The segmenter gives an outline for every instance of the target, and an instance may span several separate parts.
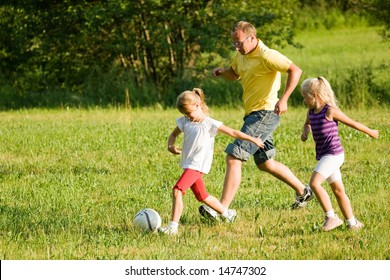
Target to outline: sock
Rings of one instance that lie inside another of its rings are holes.
[[[168,227],[172,228],[173,229],[177,229],[178,227],[178,223],[173,221],[170,221],[168,225]]]
[[[356,218],[354,217],[351,218],[346,220],[347,225],[352,226],[356,225],[357,223]]]
[[[326,217],[331,218],[336,217],[336,215],[334,211],[334,209],[330,209],[332,210],[327,211],[325,214]]]

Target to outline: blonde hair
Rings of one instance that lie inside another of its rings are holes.
[[[177,100],[176,105],[180,112],[182,110],[187,106],[189,105],[193,105],[197,103],[200,103],[201,108],[204,114],[207,115],[209,114],[209,109],[206,103],[205,102],[205,96],[202,89],[198,88],[194,88],[192,91],[188,90],[181,93],[177,98]]]
[[[330,84],[324,77],[319,77],[317,78],[309,78],[303,81],[301,85],[301,93],[306,96],[307,95],[313,97],[315,92],[316,93],[318,98],[323,102],[333,107],[338,108],[337,104],[338,102],[337,100]]]
[[[231,32],[235,32],[238,30],[242,30],[245,34],[249,35],[253,35],[256,36],[256,29],[251,23],[244,21],[240,21],[236,23],[235,23],[231,30]]]

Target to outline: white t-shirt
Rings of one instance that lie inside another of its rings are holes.
[[[191,122],[188,118],[182,117],[176,120],[178,127],[184,134],[184,138],[182,151],[180,165],[183,169],[189,168],[207,174],[210,170],[213,158],[214,142],[218,129],[222,124],[222,122],[213,119],[207,116],[201,123]]]

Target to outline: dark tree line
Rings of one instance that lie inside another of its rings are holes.
[[[177,79],[185,77],[195,79],[203,75],[203,68],[218,62],[229,54],[229,29],[236,20],[243,19],[253,22],[261,31],[261,37],[270,45],[294,44],[293,22],[295,9],[306,1],[296,1],[292,0],[278,1],[178,0],[74,0],[15,0],[0,2],[0,95],[4,101],[0,107],[17,106],[18,100],[34,103],[33,97],[57,92],[58,99],[72,94],[89,95],[91,99],[103,99],[108,95],[112,96],[102,102],[116,102],[114,92],[130,86],[136,88],[154,87],[155,101],[161,101],[172,83]],[[111,89],[103,89],[102,79],[109,79]],[[338,2],[354,2],[352,1],[334,1]],[[24,106],[29,104],[18,104]]]

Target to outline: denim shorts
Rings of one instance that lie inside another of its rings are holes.
[[[280,116],[271,111],[262,110],[253,112],[244,118],[244,123],[241,129],[242,132],[257,138],[261,138],[265,145],[264,148],[260,148],[252,142],[238,139],[228,145],[225,150],[226,153],[234,157],[243,161],[247,161],[253,154],[256,165],[258,165],[265,162],[276,155],[276,150],[273,143],[272,134],[279,124],[280,120]]]

